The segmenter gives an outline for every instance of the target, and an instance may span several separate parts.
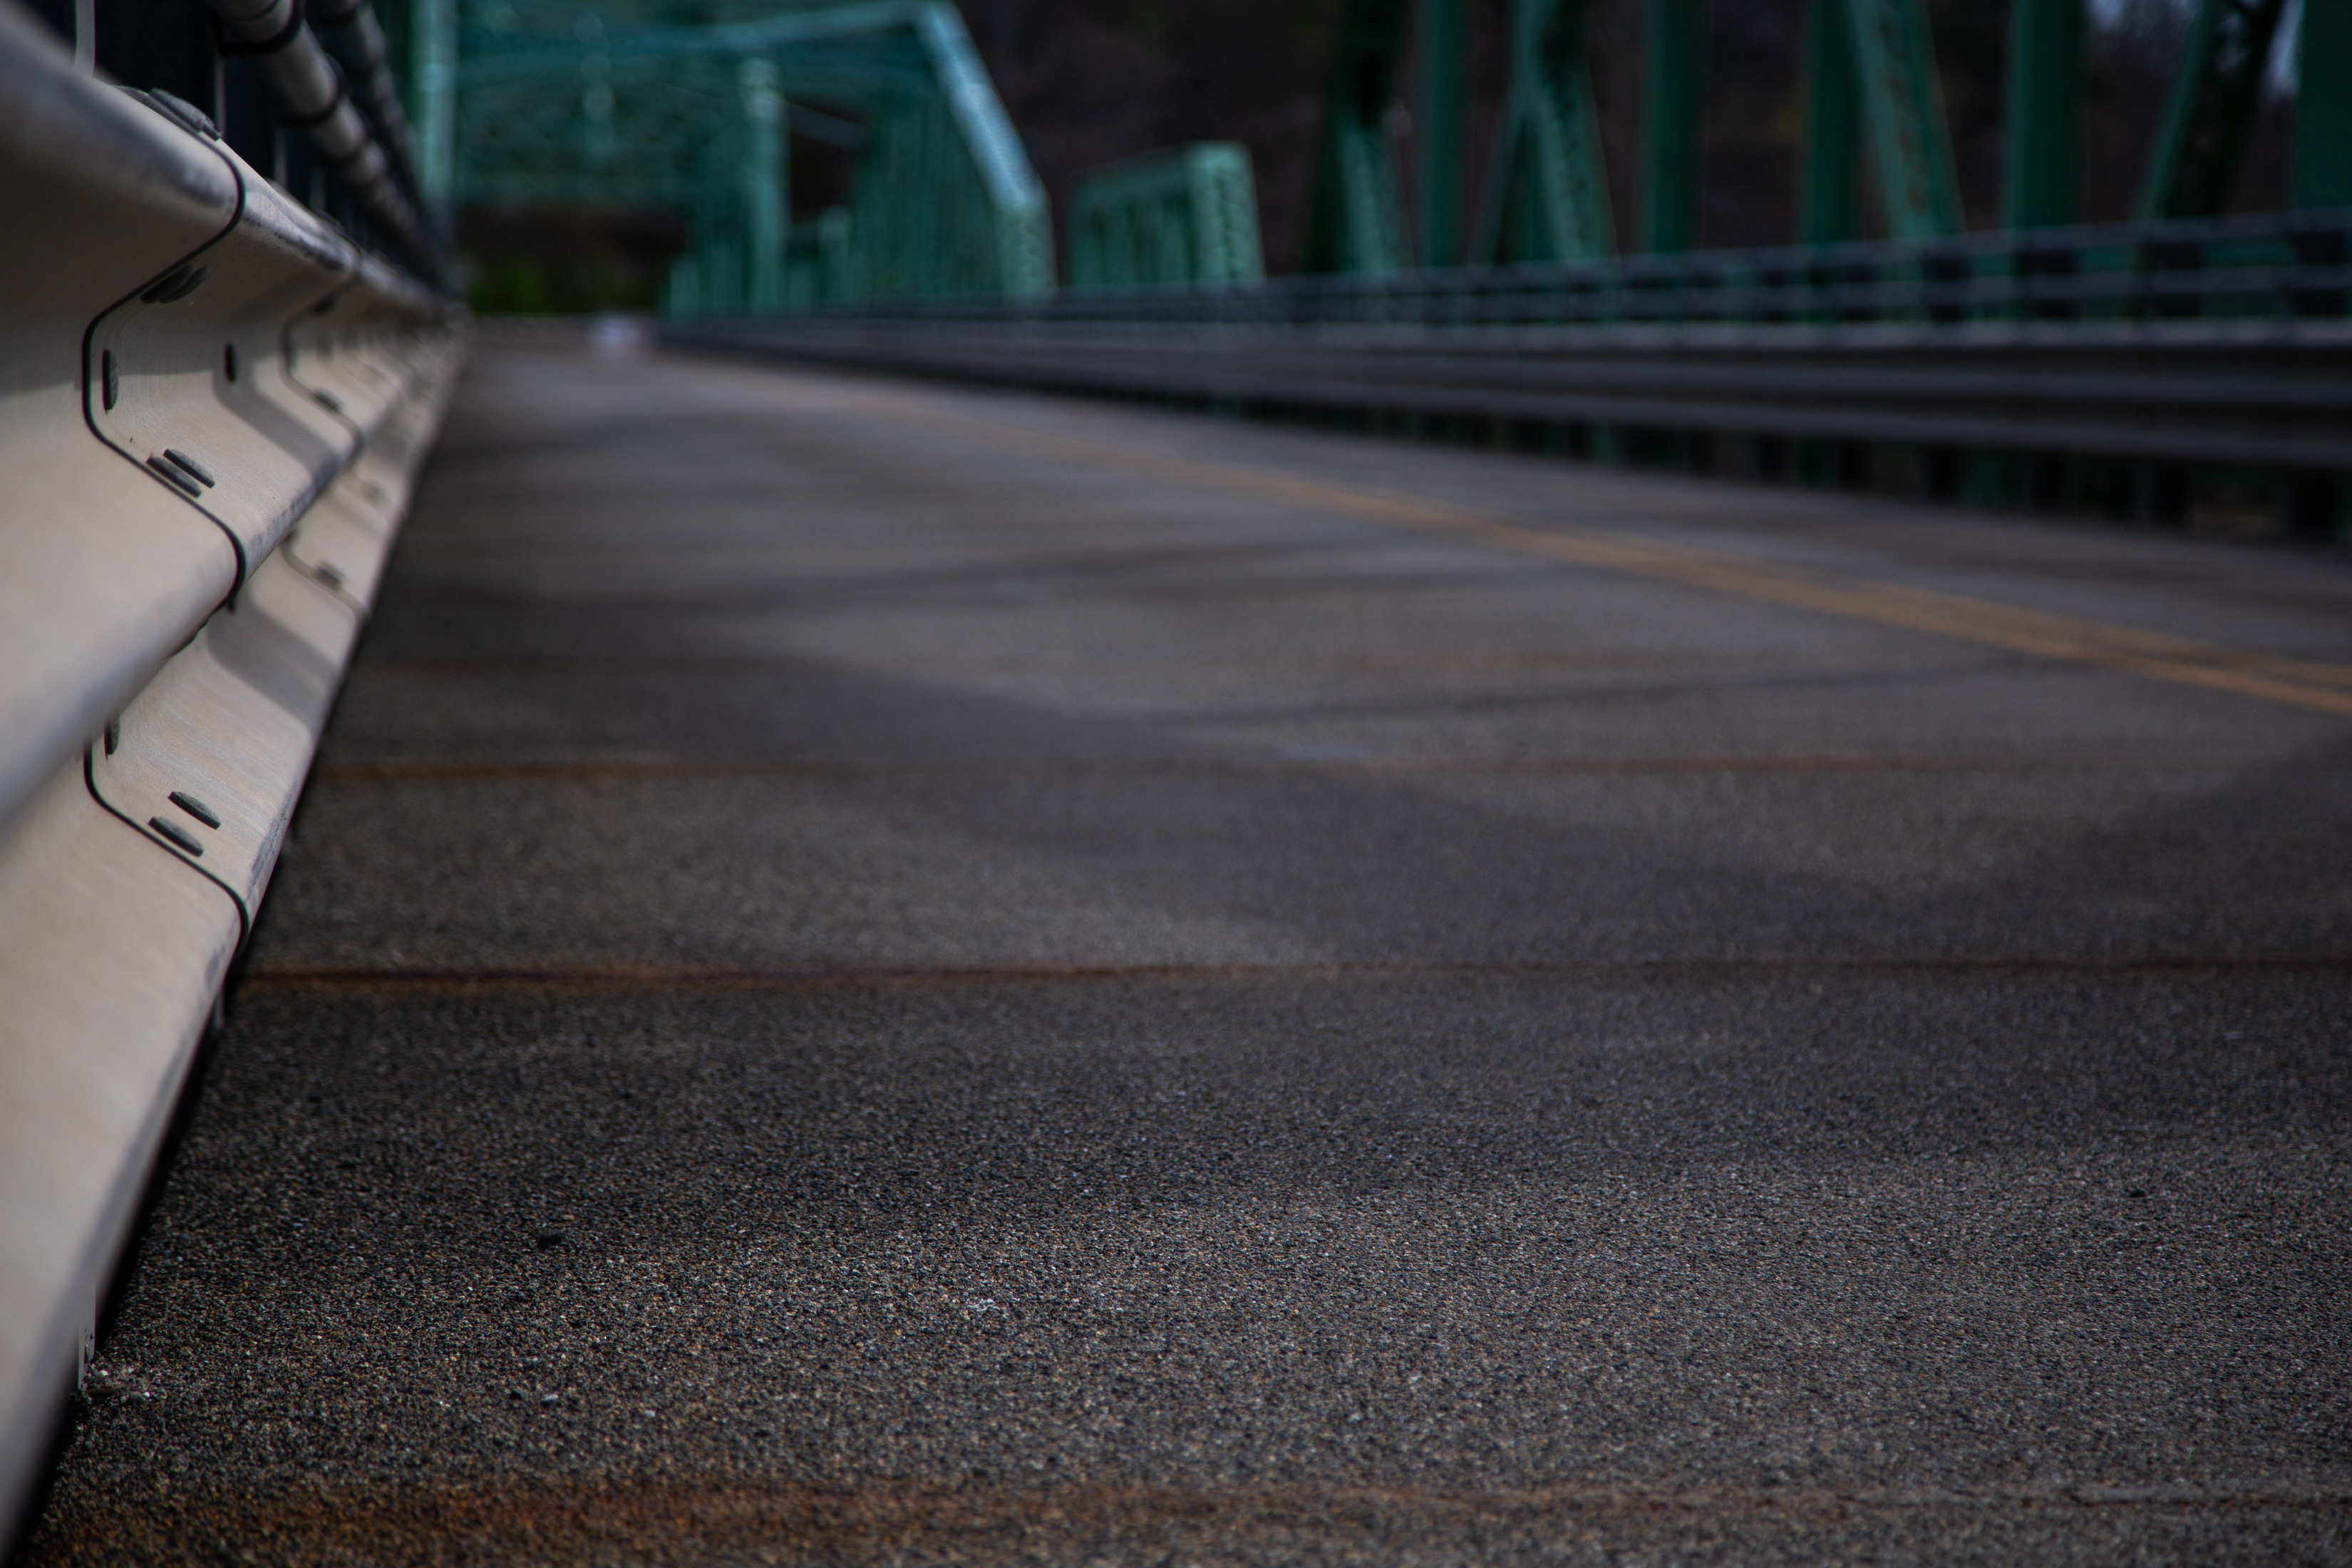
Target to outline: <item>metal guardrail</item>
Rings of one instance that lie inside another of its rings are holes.
[[[433,246],[414,204],[395,172],[404,124],[384,61],[384,40],[366,0],[352,0],[320,17],[354,38],[354,62],[366,68],[362,85],[374,111],[365,114],[346,89],[344,73],[313,35],[302,6],[294,0],[209,0],[235,48],[261,61],[292,123],[302,125],[363,206],[419,258],[432,254]],[[375,135],[380,123],[385,141]]]
[[[1255,287],[1097,289],[1042,302],[948,300],[831,312],[837,315],[936,320],[1237,325],[1588,326],[1591,327],[1920,324],[1948,327],[2005,321],[2124,322],[2189,319],[2352,320],[2352,210],[2271,214],[2218,221],[2139,223],[1989,234],[1916,243],[1885,242],[1625,257],[1608,261],[1322,275],[1272,279]]]
[[[2304,515],[2331,521],[2352,462],[2352,270],[2346,263],[2352,213],[2329,212],[2207,224],[2152,224],[1936,242],[1635,258],[1612,263],[1280,279],[1257,288],[1095,290],[1027,307],[968,301],[665,326],[668,342],[1049,390],[1171,401],[1237,412],[1339,417],[1376,426],[1477,420],[1552,432],[1553,445],[1607,456],[1641,444],[1671,451],[1684,437],[1914,447],[1929,493],[1965,489],[1969,473],[2029,458],[2080,458],[2155,467],[2174,477],[2188,465],[2238,465],[2284,473]]]
[[[268,881],[297,795],[457,365],[464,320],[452,304],[367,254],[272,186],[182,106],[100,83],[16,8],[0,6],[0,189],[17,221],[0,254],[0,1536],[34,1483],[194,1054]]]

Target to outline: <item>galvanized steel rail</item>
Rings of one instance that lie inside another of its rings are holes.
[[[78,74],[66,49],[14,8],[0,7],[0,190],[18,221],[0,260],[0,1533],[6,1532],[34,1483],[192,1062],[268,882],[297,796],[458,363],[463,318],[446,300],[368,254],[279,191],[222,142],[194,110]]]
[[[2352,268],[2345,265],[2352,214],[2326,212],[2214,224],[2153,224],[1937,242],[1647,258],[1615,263],[1287,279],[1252,289],[1095,291],[1030,308],[974,302],[668,326],[669,340],[828,363],[1072,392],[1161,399],[1246,412],[1339,414],[1375,420],[1476,419],[1633,433],[1900,444],[1936,453],[2070,456],[2163,465],[2231,464],[2322,477],[2352,473]]]

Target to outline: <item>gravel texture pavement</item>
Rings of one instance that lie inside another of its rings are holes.
[[[1090,405],[706,362],[491,347],[472,367],[352,677],[117,1322],[94,1370],[28,1563],[1573,1563],[2352,1562],[2352,562],[2340,553],[1960,512]]]

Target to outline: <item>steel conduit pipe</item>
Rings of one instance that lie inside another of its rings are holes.
[[[296,0],[209,0],[225,28],[242,52],[264,60],[273,86],[286,107],[285,121],[307,130],[327,162],[349,183],[364,205],[423,257],[431,251],[413,205],[393,178],[389,158],[346,91],[342,74],[311,31]]]

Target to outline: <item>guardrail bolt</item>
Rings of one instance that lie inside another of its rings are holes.
[[[221,819],[205,804],[186,793],[176,791],[168,795],[169,801],[209,828],[217,830],[221,826]]]
[[[176,269],[142,294],[142,300],[150,303],[169,303],[186,297],[203,283],[208,276],[208,267],[190,264]]]
[[[206,489],[215,488],[215,480],[213,475],[205,466],[179,450],[167,448],[163,455],[171,462],[195,479]]]
[[[173,487],[191,498],[201,497],[203,488],[194,476],[183,470],[161,456],[150,456],[145,461],[145,466]]]

